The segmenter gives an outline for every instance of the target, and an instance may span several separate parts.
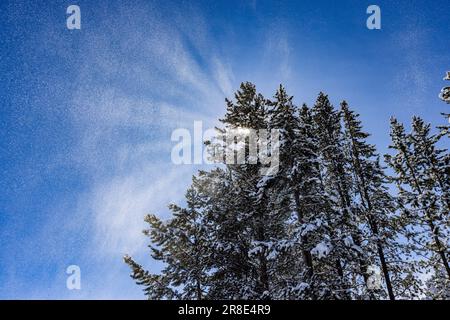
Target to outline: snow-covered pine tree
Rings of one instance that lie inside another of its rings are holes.
[[[203,216],[201,199],[195,187],[189,188],[186,194],[187,208],[182,208],[176,205],[169,205],[173,217],[167,221],[163,221],[154,215],[147,215],[145,220],[149,225],[149,229],[144,231],[144,234],[150,237],[152,245],[150,245],[151,253],[153,259],[163,262],[165,266],[159,275],[155,275],[143,270],[142,266],[138,264],[129,256],[125,256],[124,260],[133,270],[132,278],[139,284],[144,286],[144,290],[149,299],[204,299],[208,291],[208,271],[211,265],[210,250],[212,246]]]
[[[279,241],[275,252],[279,264],[283,266],[281,272],[284,283],[280,282],[279,298],[296,299],[322,299],[332,297],[331,286],[325,281],[330,277],[320,277],[327,272],[314,272],[314,260],[311,251],[320,243],[324,242],[326,223],[324,205],[323,187],[321,183],[319,165],[317,157],[317,143],[314,138],[313,121],[309,110],[305,105],[300,112],[292,101],[292,97],[287,94],[284,88],[280,86],[273,100],[269,102],[269,128],[280,130],[280,168],[276,176],[272,178],[271,193],[277,195],[273,203],[276,206],[270,209],[287,218],[288,227],[285,241]],[[319,271],[324,271],[323,266]]]
[[[302,248],[305,259],[308,268],[303,280],[308,286],[299,284],[301,288],[306,287],[305,296],[299,298],[320,299],[341,299],[349,297],[343,284],[343,274],[339,273],[341,267],[336,256],[330,252],[333,245],[333,226],[331,222],[335,213],[332,200],[326,190],[323,175],[319,150],[320,147],[316,124],[314,120],[312,110],[304,104],[299,111],[299,127],[296,147],[298,151],[292,169],[294,198],[296,206],[296,212],[298,217],[296,238],[301,240]]]
[[[431,125],[427,124],[419,117],[413,117],[411,138],[414,156],[418,165],[418,182],[423,179],[423,185],[421,189],[424,196],[421,198],[428,198],[429,204],[432,204],[429,211],[431,216],[427,217],[430,228],[434,225],[433,232],[436,249],[440,256],[449,281],[450,279],[450,267],[449,263],[450,245],[450,182],[448,178],[449,168],[447,163],[448,157],[448,153],[446,149],[439,149],[437,145],[442,136],[439,134],[435,135],[430,133]]]
[[[261,175],[261,169],[266,166],[258,160],[255,164],[248,160],[249,154],[245,153],[245,163],[230,164],[226,165],[234,185],[239,189],[238,208],[234,208],[234,215],[229,218],[246,224],[246,233],[250,242],[248,256],[252,269],[243,287],[247,287],[248,294],[239,298],[267,299],[276,294],[277,282],[280,277],[275,251],[279,242],[286,239],[285,228],[286,212],[276,210],[278,194],[273,192],[273,185],[275,181],[272,175]],[[225,125],[224,132],[237,129],[245,133],[247,129],[256,130],[260,133],[259,140],[263,138],[260,134],[270,133],[268,122],[268,102],[261,94],[257,94],[255,86],[250,83],[243,83],[235,96],[235,102],[227,100],[227,111],[221,122]],[[247,150],[249,141],[245,139],[244,145]]]
[[[448,260],[449,248],[448,242],[449,236],[448,181],[444,181],[448,167],[445,162],[445,150],[439,150],[436,145],[441,135],[430,135],[430,126],[425,124],[422,119],[413,117],[412,134],[406,134],[404,126],[394,118],[391,119],[391,138],[392,142],[390,148],[394,150],[395,154],[385,156],[387,162],[395,172],[394,180],[399,191],[398,201],[402,214],[401,225],[404,229],[405,236],[410,242],[411,249],[420,259],[418,264],[424,272],[429,273],[441,268],[445,270],[446,275],[450,280],[450,269]]]
[[[352,163],[351,168],[360,202],[359,212],[361,216],[361,229],[368,234],[365,238],[369,239],[369,244],[374,246],[377,259],[371,257],[370,261],[378,261],[384,276],[386,288],[390,299],[395,301],[395,297],[390,273],[393,268],[388,265],[387,258],[389,252],[398,255],[396,248],[399,245],[392,240],[396,238],[396,231],[393,224],[390,221],[395,210],[394,198],[389,194],[386,182],[386,177],[379,163],[379,154],[376,153],[376,147],[366,141],[370,135],[362,130],[361,121],[357,118],[360,116],[350,109],[347,103],[344,100],[341,104],[341,114],[343,119],[345,130],[345,137]],[[367,246],[366,254],[372,254],[370,246]]]
[[[342,286],[351,289],[346,293],[350,293],[357,297],[364,297],[365,293],[364,287],[368,280],[367,268],[369,264],[362,247],[362,235],[358,227],[358,221],[355,212],[357,206],[352,197],[354,187],[350,171],[351,161],[345,153],[344,140],[341,123],[340,113],[334,108],[325,94],[320,93],[314,106],[312,112],[319,149],[320,163],[326,193],[332,204],[328,218],[328,223],[332,232],[330,246],[335,257],[337,272],[342,277]]]
[[[275,175],[261,179],[259,185],[267,189],[271,196],[271,200],[267,209],[281,218],[286,225],[284,228],[284,239],[280,239],[272,246],[272,250],[270,256],[272,260],[276,260],[279,267],[277,269],[278,275],[273,275],[280,280],[276,281],[277,287],[274,291],[274,298],[291,299],[298,297],[300,289],[304,289],[304,285],[299,287],[299,283],[304,283],[301,275],[306,268],[312,269],[312,261],[306,258],[310,253],[306,250],[303,251],[298,249],[301,244],[295,239],[295,230],[292,226],[298,218],[293,216],[295,209],[293,194],[295,187],[295,178],[292,173],[293,163],[298,156],[298,120],[296,116],[296,107],[292,101],[293,97],[288,95],[285,89],[280,85],[272,101],[267,101],[268,108],[267,119],[269,130],[278,130],[280,136],[279,147],[279,170]],[[300,258],[303,254],[304,261]]]
[[[252,238],[252,231],[247,223],[248,217],[246,211],[246,199],[243,195],[241,190],[231,171],[226,166],[224,169],[218,168],[208,171],[200,171],[195,180],[199,193],[203,199],[205,217],[204,224],[209,231],[210,245],[207,251],[210,256],[211,265],[209,270],[210,278],[207,299],[238,299],[251,298],[255,296],[256,277],[254,267],[248,257]]]

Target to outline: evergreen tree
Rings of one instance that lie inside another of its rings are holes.
[[[304,281],[308,284],[309,290],[305,293],[312,299],[341,299],[348,298],[347,289],[344,285],[344,274],[339,261],[340,257],[336,249],[335,253],[331,250],[336,247],[334,235],[334,224],[333,220],[335,213],[333,199],[327,191],[320,151],[320,142],[317,132],[317,127],[312,110],[304,104],[299,112],[298,154],[294,163],[293,170],[295,179],[292,188],[294,194],[299,226],[297,232],[304,249],[303,253],[308,270],[307,276]]]
[[[359,229],[356,211],[357,207],[353,198],[354,188],[351,173],[351,161],[345,152],[345,142],[342,130],[340,113],[334,108],[325,94],[320,93],[312,110],[319,149],[321,170],[323,174],[325,191],[332,202],[331,211],[329,215],[329,224],[333,233],[332,238],[334,243],[332,245],[335,251],[337,272],[342,278],[347,287],[349,282],[357,284],[349,289],[349,293],[363,298],[366,293],[365,286],[368,280],[367,268],[370,264],[365,255],[362,240],[362,235]],[[343,266],[347,269],[346,273]],[[362,276],[362,284],[360,279]]]
[[[332,295],[326,280],[331,277],[320,277],[326,272],[315,272],[312,251],[318,244],[324,241],[326,222],[324,218],[324,203],[323,186],[321,182],[316,143],[314,135],[312,116],[305,104],[300,111],[292,102],[292,98],[281,85],[273,100],[269,104],[269,126],[280,131],[280,169],[273,179],[271,193],[276,195],[275,208],[271,209],[286,217],[289,224],[286,241],[278,241],[279,247],[276,251],[279,259],[285,258],[286,261],[280,261],[279,264],[283,265],[284,278],[288,279],[281,289],[280,293],[282,298],[321,299],[326,298]],[[302,257],[295,259],[291,257]]]
[[[404,229],[405,236],[411,243],[411,249],[417,256],[422,257],[418,265],[426,272],[430,272],[434,269],[444,269],[448,278],[450,279],[450,270],[448,260],[448,233],[449,229],[448,218],[448,182],[443,180],[446,175],[447,168],[445,161],[444,150],[437,149],[436,145],[441,135],[430,135],[430,125],[425,125],[421,118],[413,117],[413,130],[412,134],[406,134],[403,125],[394,118],[391,119],[391,133],[392,143],[390,148],[396,151],[394,155],[386,155],[387,162],[393,169],[395,173],[394,179],[399,191],[399,203],[402,213],[401,225]]]
[[[204,200],[205,223],[208,227],[211,243],[209,250],[211,262],[210,269],[210,286],[207,299],[248,299],[255,296],[256,281],[254,268],[248,257],[251,244],[251,230],[247,223],[248,217],[245,210],[245,200],[242,196],[240,187],[228,168],[223,169],[218,168],[209,172],[201,171],[197,179],[199,187],[198,189]]]
[[[201,200],[196,189],[192,187],[186,192],[187,208],[182,208],[173,204],[169,206],[173,214],[173,218],[164,222],[154,215],[148,215],[145,219],[150,228],[143,233],[150,238],[152,243],[150,247],[153,259],[163,262],[165,266],[160,275],[153,275],[146,271],[130,257],[126,256],[125,261],[133,270],[132,277],[140,284],[145,286],[145,292],[149,299],[203,299],[208,291],[208,270],[211,264],[209,252],[212,243],[209,241],[203,214],[201,210]]]
[[[362,227],[363,230],[369,231],[369,239],[373,239],[378,257],[383,273],[388,294],[391,300],[395,300],[389,268],[386,257],[386,248],[396,246],[390,240],[396,233],[389,224],[389,217],[395,210],[392,196],[388,192],[385,181],[385,175],[379,163],[379,156],[376,152],[375,146],[367,143],[366,140],[370,135],[362,131],[361,123],[358,119],[359,115],[350,110],[347,103],[345,101],[341,103],[342,116],[345,127],[345,136],[349,147],[349,151],[352,163],[352,170],[356,187],[360,200],[360,207],[358,211],[361,213]]]
[[[267,165],[258,160],[256,163],[250,163],[246,152],[246,163],[226,164],[234,184],[239,189],[239,208],[234,208],[234,213],[239,216],[231,216],[233,220],[245,221],[247,229],[246,233],[250,242],[247,260],[251,263],[251,274],[247,277],[249,295],[244,298],[256,298],[263,299],[272,297],[277,286],[278,270],[276,255],[277,243],[285,239],[285,219],[287,212],[272,210],[277,200],[277,195],[271,193],[274,182],[273,176],[260,174]],[[261,95],[256,93],[255,85],[245,82],[235,96],[235,102],[227,100],[227,112],[222,120],[225,126],[224,131],[232,129],[243,129],[245,139],[245,130],[250,129],[260,131],[259,139],[264,139],[261,135],[267,133],[270,128],[268,124],[268,101]],[[249,140],[245,140],[244,149],[248,149]]]

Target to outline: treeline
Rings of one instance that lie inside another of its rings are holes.
[[[280,129],[279,153],[280,165],[277,174],[262,177],[259,170],[266,164],[224,164],[210,171],[199,171],[186,193],[186,207],[170,205],[173,217],[164,222],[155,215],[148,215],[145,219],[149,226],[145,233],[151,240],[151,256],[164,263],[161,273],[151,274],[126,255],[125,260],[132,269],[132,276],[143,288],[150,299],[450,299],[450,275],[449,258],[450,236],[450,157],[447,150],[438,149],[439,140],[448,138],[448,127],[435,131],[419,117],[413,117],[410,133],[395,118],[391,118],[391,137],[390,154],[381,157],[374,146],[367,141],[369,134],[364,131],[356,113],[343,101],[337,110],[324,93],[320,93],[313,107],[297,106],[281,85],[272,99],[263,98],[251,83],[243,83],[233,101],[227,100],[227,111],[222,121],[224,128]]]

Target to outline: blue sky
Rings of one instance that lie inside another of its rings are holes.
[[[251,81],[268,97],[282,82],[298,103],[312,104],[319,91],[325,91],[336,105],[344,98],[358,112],[380,151],[385,152],[389,143],[389,116],[394,115],[407,124],[414,113],[437,126],[446,122],[440,115],[448,106],[437,98],[445,71],[450,70],[449,1],[206,1],[0,1],[0,173],[0,299],[54,299],[144,298],[141,291],[129,277],[128,267],[121,260],[127,252],[153,271],[159,267],[151,262],[142,233],[144,215],[151,212],[168,217],[167,203],[181,202],[191,177],[199,167],[171,164],[171,132],[178,127],[192,128],[194,120],[204,121],[205,127],[212,126],[224,112],[224,97],[230,97],[241,81]],[[81,290],[67,290],[65,269],[72,263],[81,267]],[[66,8],[73,3],[79,5],[81,10],[81,30],[67,30],[66,25]],[[382,30],[366,29],[366,8],[371,4],[380,5]]]

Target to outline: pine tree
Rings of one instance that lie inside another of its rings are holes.
[[[270,177],[264,177],[260,181],[259,186],[264,187],[271,196],[267,207],[272,213],[281,218],[280,222],[285,224],[282,228],[283,237],[278,239],[272,246],[271,259],[277,261],[277,266],[276,271],[284,276],[282,278],[275,274],[272,276],[277,279],[276,283],[278,288],[275,288],[274,297],[289,299],[296,297],[298,282],[302,282],[300,274],[303,270],[302,262],[292,258],[294,252],[300,244],[294,238],[293,229],[289,226],[295,222],[295,218],[291,216],[294,211],[293,194],[292,188],[294,184],[292,170],[293,162],[297,154],[296,146],[297,142],[298,123],[296,115],[296,108],[292,101],[293,97],[288,95],[285,89],[280,85],[272,101],[267,101],[268,109],[267,116],[268,130],[278,130],[280,136],[279,146],[279,169],[277,173]],[[309,254],[305,250],[304,254]]]
[[[345,127],[345,135],[352,163],[351,167],[360,201],[361,206],[360,208],[363,224],[363,228],[369,231],[368,239],[373,239],[380,264],[382,269],[389,298],[394,301],[395,299],[390,272],[386,257],[386,247],[392,247],[396,245],[389,241],[390,237],[395,236],[396,232],[389,223],[392,214],[395,210],[393,197],[389,194],[386,184],[386,177],[379,163],[379,156],[376,152],[375,146],[367,143],[366,140],[370,135],[362,131],[361,123],[358,119],[359,115],[350,110],[347,103],[344,100],[341,104],[342,116]]]
[[[247,258],[250,262],[252,271],[247,281],[248,291],[246,298],[269,298],[269,285],[270,281],[268,267],[268,235],[266,231],[266,214],[264,206],[265,196],[260,197],[258,193],[259,169],[260,165],[248,164],[230,164],[228,167],[235,183],[240,190],[240,201],[239,206],[234,211],[243,217],[232,217],[230,218],[248,222],[246,234],[249,236],[250,241],[247,254]],[[235,94],[236,103],[227,100],[227,112],[225,116],[221,121],[226,125],[225,131],[228,129],[266,129],[265,117],[266,109],[266,101],[262,95],[257,95],[255,86],[249,83],[241,84],[241,90]]]
[[[320,155],[320,142],[317,133],[317,126],[314,120],[312,110],[304,104],[299,112],[298,154],[294,163],[293,170],[295,178],[293,187],[299,226],[297,232],[303,246],[305,259],[308,267],[308,272],[304,281],[309,285],[307,293],[311,299],[338,299],[349,298],[343,285],[343,271],[338,262],[339,256],[330,251],[335,247],[333,236],[334,231],[333,220],[335,213],[333,205],[333,199],[326,189],[323,168]]]
[[[448,260],[448,245],[444,239],[448,239],[449,226],[448,221],[448,189],[447,182],[442,179],[446,176],[445,151],[436,148],[440,135],[430,135],[430,126],[425,124],[421,118],[413,117],[413,130],[412,134],[406,134],[403,125],[394,118],[391,119],[391,135],[392,143],[390,148],[396,151],[394,155],[386,155],[386,160],[396,174],[394,178],[399,192],[399,205],[402,211],[402,218],[401,222],[406,237],[411,243],[411,248],[417,255],[422,257],[419,265],[428,273],[430,269],[443,268],[450,280],[450,270]]]
[[[321,170],[323,174],[325,191],[333,203],[328,218],[333,241],[332,245],[336,258],[336,268],[343,281],[343,286],[349,286],[348,282],[357,284],[347,292],[357,295],[364,295],[358,287],[364,286],[368,279],[367,268],[369,264],[362,248],[362,236],[358,228],[355,211],[356,207],[352,198],[353,186],[350,167],[351,163],[344,151],[344,138],[341,125],[340,113],[334,108],[325,94],[320,93],[312,110],[313,117],[315,124],[315,133],[318,138]],[[358,284],[360,275],[363,279],[363,284]],[[346,275],[343,267],[344,265],[348,270]]]
[[[150,246],[152,253],[152,258],[164,262],[165,266],[160,275],[153,275],[146,271],[130,257],[126,256],[125,261],[133,270],[132,277],[140,284],[145,286],[145,292],[149,299],[203,299],[208,291],[208,269],[211,263],[209,253],[211,243],[208,238],[208,232],[205,227],[203,214],[200,210],[202,206],[200,197],[196,189],[192,187],[186,192],[187,208],[182,208],[176,205],[169,205],[174,217],[165,223],[154,215],[148,215],[145,219],[151,228],[144,231],[154,245]]]
[[[312,126],[313,122],[309,109],[305,106],[299,111],[292,101],[292,97],[287,94],[284,88],[280,86],[273,100],[269,102],[269,126],[280,131],[280,169],[273,179],[271,193],[277,195],[275,202],[276,206],[272,210],[286,217],[289,224],[286,240],[278,242],[280,247],[275,249],[279,259],[286,258],[278,263],[283,265],[284,278],[288,279],[280,290],[281,298],[319,299],[331,296],[330,290],[324,290],[324,279],[320,278],[320,273],[315,273],[312,251],[316,245],[324,241],[325,220],[323,216],[323,194],[320,182],[320,173],[317,155],[317,147]],[[291,257],[302,257],[295,259]]]
[[[229,169],[218,168],[208,172],[204,171],[199,172],[197,179],[199,187],[199,192],[204,200],[205,222],[208,227],[211,244],[209,250],[211,262],[210,269],[210,285],[207,299],[248,299],[255,296],[255,274],[253,266],[248,258],[251,242],[251,230],[246,222],[248,218],[245,211],[245,200],[242,196],[240,188]]]
[[[250,239],[250,245],[248,253],[248,259],[252,267],[252,273],[250,277],[249,288],[253,291],[249,297],[263,299],[271,297],[275,294],[274,290],[277,286],[277,259],[272,259],[276,253],[277,243],[285,238],[285,212],[271,209],[271,204],[277,201],[271,192],[275,179],[270,175],[261,175],[261,169],[267,165],[260,162],[252,163],[246,162],[242,164],[228,164],[227,166],[234,183],[239,188],[239,207],[235,212],[242,216],[242,220],[247,222],[247,234]],[[266,133],[271,129],[268,124],[268,101],[261,95],[256,93],[255,85],[245,82],[235,96],[235,102],[227,100],[227,112],[222,120],[225,126],[225,132],[230,129],[246,129],[257,130],[261,133],[258,139],[262,139],[261,132]],[[246,150],[249,142],[244,143]],[[249,158],[246,153],[246,160]],[[267,221],[272,222],[267,225]]]
[[[448,173],[448,166],[446,162],[448,155],[444,149],[438,149],[437,144],[442,136],[438,135],[433,135],[429,132],[431,126],[418,117],[413,117],[411,140],[415,159],[418,166],[418,175],[417,182],[423,195],[421,200],[423,203],[428,202],[430,206],[427,217],[428,223],[433,233],[435,245],[443,264],[449,280],[450,280],[450,271],[449,258],[450,248],[445,239],[449,239],[450,215],[450,181],[445,178]],[[424,181],[421,184],[420,180]]]

